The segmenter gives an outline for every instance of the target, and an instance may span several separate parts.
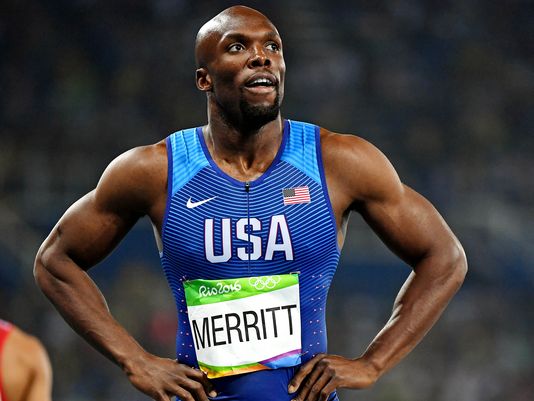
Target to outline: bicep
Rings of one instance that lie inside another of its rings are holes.
[[[166,177],[164,173],[166,166],[166,156],[164,144],[133,149],[116,158],[105,170],[96,188],[71,206],[60,220],[44,243],[39,252],[37,266],[41,261],[44,265],[48,261],[72,261],[85,270],[97,263],[110,253],[141,216],[146,215],[162,195],[166,195],[165,187]]]
[[[98,199],[98,194],[96,189],[86,195],[70,207],[54,228],[47,242],[55,254],[64,255],[81,267],[87,269],[94,265],[108,255],[111,251],[137,221],[137,215],[122,213],[111,208],[103,201]]]
[[[56,225],[42,247],[42,257],[64,258],[68,258],[85,270],[91,267],[107,256],[135,223],[138,217],[133,214],[121,213],[110,206],[106,200],[99,199],[98,191],[94,190],[83,197],[70,207]]]
[[[419,261],[427,257],[447,256],[458,244],[456,239],[443,219],[431,203],[418,193],[402,183],[396,171],[385,155],[370,143],[360,138],[345,136],[337,139],[338,143],[344,145],[342,149],[336,148],[336,157],[331,157],[337,172],[334,174],[339,192],[345,195],[341,208],[358,211],[369,225],[389,248],[407,263],[413,266]]]
[[[388,195],[362,203],[359,210],[365,220],[389,248],[406,262],[412,266],[425,257],[436,256],[443,250],[447,250],[456,243],[456,239],[442,217],[429,201],[412,189],[398,182],[392,185]]]
[[[80,267],[87,270],[107,256],[141,216],[146,213],[149,203],[147,196],[151,194],[151,190],[143,187],[147,175],[145,169],[138,160],[143,160],[142,154],[137,154],[143,150],[134,150],[118,157],[105,170],[96,188],[87,194],[70,207],[61,218],[43,244],[38,255],[38,260],[47,265],[49,261],[58,265],[63,261],[68,262],[72,261]]]

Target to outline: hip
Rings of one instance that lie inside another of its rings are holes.
[[[299,367],[292,367],[269,370],[264,370],[255,372],[215,379],[211,380],[219,396],[211,399],[215,401],[289,401],[293,400],[296,394],[289,394],[287,390],[289,382],[297,371]],[[329,396],[329,401],[339,401],[336,391]]]

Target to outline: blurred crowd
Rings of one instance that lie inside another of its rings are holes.
[[[262,11],[272,19],[282,35],[287,68],[284,117],[317,123],[335,131],[359,134],[379,147],[391,159],[403,181],[429,198],[444,215],[466,248],[470,267],[467,283],[432,333],[410,357],[365,394],[343,393],[343,400],[425,401],[530,400],[534,399],[534,323],[532,305],[534,298],[534,112],[534,3],[524,0],[503,2],[468,0],[385,0],[366,2],[289,0],[284,2],[264,1],[241,1]],[[196,31],[207,20],[234,1],[145,0],[5,0],[0,12],[0,316],[40,336],[48,347],[55,370],[55,393],[57,401],[116,400],[146,400],[129,385],[120,371],[77,337],[33,285],[30,266],[38,246],[62,213],[74,200],[93,188],[104,168],[113,158],[131,147],[157,142],[172,131],[206,123],[205,97],[195,89],[193,48]],[[407,272],[356,216],[352,219],[339,273],[331,293],[329,320],[331,349],[346,355],[359,354],[388,317],[388,308]],[[175,325],[173,300],[159,269],[155,246],[138,246],[151,240],[149,223],[142,221],[114,256],[93,270],[116,316],[150,351],[172,357]]]

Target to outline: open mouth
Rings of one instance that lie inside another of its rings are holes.
[[[256,78],[249,82],[247,82],[245,86],[250,88],[251,87],[272,87],[276,85],[274,83],[271,79],[267,78]]]
[[[245,88],[252,92],[259,93],[267,93],[273,91],[276,87],[276,82],[275,78],[268,75],[263,75],[250,78],[245,84]]]

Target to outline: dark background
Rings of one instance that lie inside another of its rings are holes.
[[[287,74],[284,116],[316,123],[335,131],[358,134],[378,146],[393,162],[404,182],[431,199],[463,242],[471,266],[465,285],[434,329],[414,352],[370,390],[343,393],[343,400],[400,401],[521,401],[534,399],[534,225],[534,10],[533,1],[417,0],[342,2],[344,1],[291,1],[243,1],[270,16],[284,39]],[[206,123],[205,99],[194,86],[193,42],[199,26],[234,1],[143,0],[115,1],[85,0],[4,0],[0,7],[0,315],[39,337],[48,348],[54,369],[54,396],[59,401],[147,400],[132,388],[123,373],[74,334],[35,286],[32,275],[33,258],[41,242],[67,207],[95,186],[103,169],[113,158],[132,147],[155,142],[178,129]],[[392,302],[409,269],[392,256],[356,214],[352,218],[341,264],[331,290],[328,310],[330,351],[348,356],[358,356],[389,317]],[[149,351],[173,357],[175,314],[172,297],[161,272],[149,222],[142,219],[118,250],[91,273],[106,295],[113,313]]]

